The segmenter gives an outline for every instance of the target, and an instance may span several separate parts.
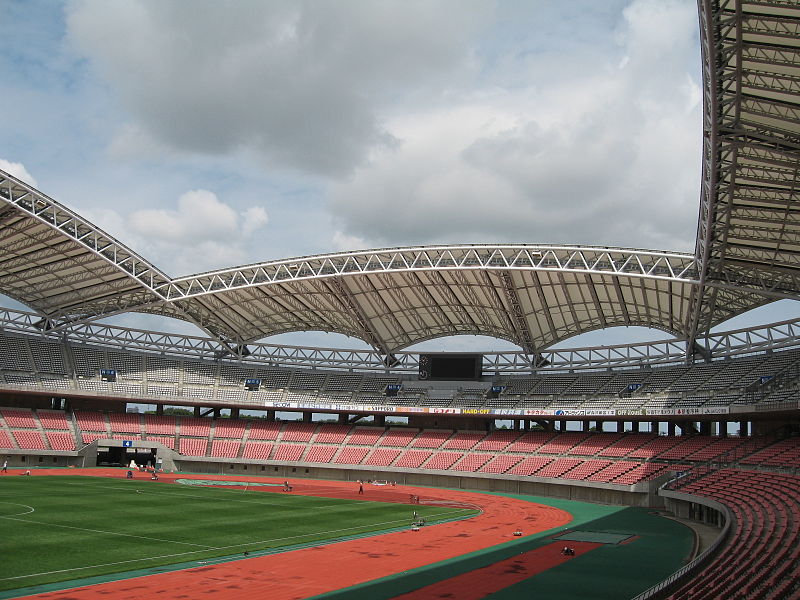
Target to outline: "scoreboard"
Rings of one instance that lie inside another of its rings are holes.
[[[478,381],[482,377],[483,354],[457,353],[453,354],[435,353],[419,354],[419,379],[424,380]]]

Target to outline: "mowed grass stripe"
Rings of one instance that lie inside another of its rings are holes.
[[[306,543],[321,543],[333,539],[408,526],[414,509],[431,522],[465,516],[476,512],[449,508],[404,505],[214,488],[183,489],[173,484],[135,482],[83,477],[3,478],[0,482],[0,521],[4,559],[0,564],[0,591],[72,579],[172,564]],[[21,505],[29,506],[35,510],[19,516]]]

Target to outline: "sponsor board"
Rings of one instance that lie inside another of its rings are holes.
[[[478,414],[482,415],[487,414],[492,414],[492,410],[490,409],[462,409],[463,414]]]
[[[550,410],[542,409],[525,409],[523,412],[524,415],[529,416],[549,416],[554,414],[554,411]]]
[[[583,410],[566,410],[556,409],[553,414],[556,416],[585,416],[587,411]]]
[[[615,411],[618,416],[643,416],[647,415],[647,411],[644,409],[623,409]]]
[[[586,416],[615,416],[617,413],[617,411],[612,409],[592,409],[584,411]]]
[[[432,407],[429,411],[430,413],[439,414],[460,414],[462,411],[462,409],[454,408],[442,408]]]
[[[718,407],[713,407],[686,408],[670,409],[647,409],[646,414],[649,416],[690,416],[697,415],[720,414],[728,414],[730,411],[729,407]]]

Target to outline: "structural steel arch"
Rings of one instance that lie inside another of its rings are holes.
[[[555,342],[589,330],[619,325],[636,325],[664,330],[687,342],[690,349],[702,335],[711,346],[710,328],[734,316],[778,298],[800,299],[800,5],[794,0],[698,0],[703,64],[704,131],[702,188],[697,243],[695,254],[581,246],[489,245],[431,246],[342,253],[268,262],[173,279],[77,214],[7,173],[0,171],[0,292],[37,310],[39,328],[62,332],[99,318],[134,310],[192,321],[232,354],[253,340],[280,333],[303,330],[331,331],[363,339],[388,360],[399,350],[423,340],[458,334],[490,335],[514,342],[528,355],[538,354]]]
[[[708,330],[721,314],[738,315],[743,292],[779,291],[797,300],[800,289],[800,4],[793,0],[699,0],[704,102],[703,170],[696,256],[701,264],[700,283],[692,299],[690,340]]]

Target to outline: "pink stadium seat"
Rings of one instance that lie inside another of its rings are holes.
[[[146,438],[147,441],[152,441],[160,443],[166,447],[174,450],[175,444],[175,440],[174,436],[165,436],[151,435],[147,435]]]
[[[245,446],[243,453],[242,458],[260,460],[268,460],[272,452],[273,444],[265,442],[256,442],[248,441]]]
[[[567,453],[574,447],[592,434],[586,433],[575,433],[569,432],[567,433],[561,433],[543,445],[538,450],[539,453],[552,454],[563,454]]]
[[[605,483],[609,483],[616,478],[639,466],[641,463],[630,461],[618,461],[612,462],[606,467],[591,475],[587,479],[590,481]]]
[[[210,418],[188,417],[181,417],[179,421],[180,431],[180,436],[205,437],[209,437],[211,424],[212,420]]]
[[[345,446],[337,457],[334,462],[341,464],[360,464],[368,452],[370,450],[366,447],[355,447]]]
[[[214,435],[215,438],[233,438],[241,440],[246,429],[247,421],[245,420],[227,418],[219,418],[215,420]]]
[[[713,598],[757,598],[770,599],[795,598],[796,594],[789,593],[796,585],[800,571],[797,561],[800,556],[800,507],[797,496],[800,480],[796,475],[725,469],[712,471],[704,475],[691,474],[677,483],[677,491],[711,498],[728,506],[736,520],[730,538],[724,543],[714,559],[688,581],[672,593],[670,600],[686,598],[709,598],[709,590],[713,590]]]
[[[508,446],[507,450],[511,452],[528,453],[533,453],[550,440],[555,437],[556,433],[538,432],[529,432],[522,435],[519,439]]]
[[[682,441],[682,437],[672,436],[653,436],[650,441],[635,449],[628,453],[628,458],[635,458],[648,459],[659,455],[668,450]]]
[[[141,422],[139,414],[127,413],[109,413],[109,420],[111,427],[111,431],[115,433],[132,433],[141,434]]]
[[[523,456],[505,455],[497,456],[478,470],[481,472],[488,473],[504,473],[523,460]]]
[[[37,415],[43,428],[53,430],[69,430],[69,425],[65,413],[62,411],[37,410]]]
[[[35,429],[37,426],[33,413],[30,409],[22,409],[16,408],[12,409],[8,408],[4,408],[1,412],[9,428],[26,428]]]
[[[322,424],[320,428],[315,441],[319,443],[339,444],[343,443],[345,439],[352,429],[352,426],[348,425],[330,424]]]
[[[535,473],[536,477],[545,477],[556,478],[564,476],[568,471],[580,465],[582,461],[578,459],[568,458],[558,458],[547,465],[543,466],[540,470]]]
[[[567,454],[581,456],[592,456],[599,453],[624,436],[624,434],[618,433],[596,433],[591,435],[567,451]]]
[[[474,450],[481,451],[491,451],[498,452],[506,449],[510,444],[519,439],[522,433],[518,431],[508,430],[498,430],[490,433],[481,441],[475,446]]]
[[[211,446],[210,457],[229,458],[237,458],[241,443],[240,441],[222,440],[213,440]]]
[[[364,465],[379,466],[389,466],[397,457],[400,454],[401,450],[393,448],[377,448],[363,463]]]
[[[448,449],[467,450],[472,448],[485,437],[486,434],[482,433],[468,432],[456,432],[451,438],[446,441],[442,447],[444,449]]]
[[[542,468],[552,462],[553,459],[546,457],[526,457],[518,464],[509,470],[507,474],[516,475],[529,476],[534,474]]]
[[[454,452],[442,451],[434,454],[425,464],[425,469],[436,470],[447,470],[458,460],[463,457],[463,453],[459,452]]]
[[[290,422],[285,425],[281,439],[283,441],[308,442],[310,441],[317,426],[312,423],[292,423]]]
[[[565,473],[561,476],[567,479],[584,480],[588,479],[592,475],[613,463],[607,460],[584,460],[568,472]]]
[[[363,427],[355,427],[355,428],[348,441],[348,445],[355,445],[370,446],[374,445],[383,434],[385,430],[383,428]]]
[[[278,444],[275,449],[273,460],[286,461],[298,461],[307,447],[306,445],[294,444]]]
[[[425,430],[412,442],[411,447],[418,448],[432,448],[430,449],[440,448],[443,444],[450,436],[452,432],[439,430]]]
[[[406,450],[398,457],[394,465],[395,467],[408,468],[418,468],[431,456],[432,452],[421,450]]]
[[[419,429],[408,429],[394,428],[388,430],[378,443],[379,446],[406,447],[415,438],[418,433]]]
[[[45,433],[48,443],[53,450],[64,451],[75,451],[75,441],[73,435],[67,432],[53,432],[49,431]]]
[[[144,415],[145,427],[146,434],[167,435],[175,436],[176,432],[176,420],[174,416],[152,415]]]
[[[83,432],[82,435],[82,440],[83,444],[89,444],[99,439],[111,439],[110,434],[92,432],[88,433]]]
[[[276,440],[282,424],[275,422],[255,420],[251,422],[251,427],[249,435],[249,440]]]
[[[38,431],[22,430],[18,431],[12,430],[12,434],[14,437],[19,448],[24,449],[40,449],[45,450],[47,447],[42,436]]]
[[[100,412],[74,411],[74,415],[78,424],[78,425],[82,432],[106,432],[108,431],[104,414]]]
[[[208,439],[184,438],[180,438],[179,443],[179,453],[188,456],[200,457],[205,456],[208,446]]]
[[[453,470],[469,472],[476,472],[493,457],[491,454],[482,454],[470,453],[463,456],[465,457],[452,467]]]
[[[624,457],[636,449],[657,438],[656,434],[650,434],[630,433],[622,436],[620,439],[598,453],[602,457]]]
[[[315,445],[311,446],[305,459],[306,462],[323,463],[329,463],[339,448],[336,446],[319,446]]]
[[[4,430],[0,430],[0,448],[14,448],[16,447],[10,435]]]

